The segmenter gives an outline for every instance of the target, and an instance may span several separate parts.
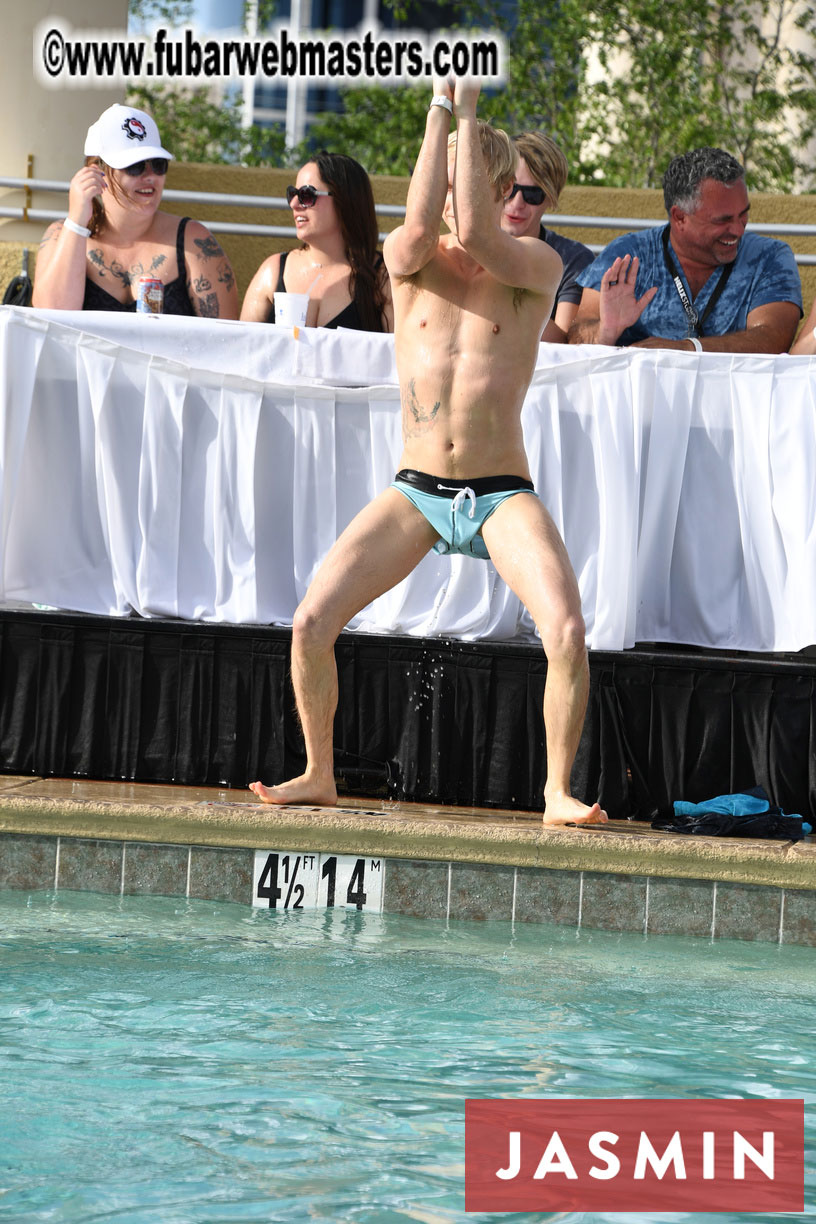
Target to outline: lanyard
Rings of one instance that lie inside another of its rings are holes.
[[[667,224],[662,233],[663,254],[666,266],[672,279],[688,321],[690,337],[704,335],[704,325],[720,296],[733,269],[734,261],[721,267],[719,280],[701,317],[690,301],[682,280],[669,251],[669,234],[670,228]]]

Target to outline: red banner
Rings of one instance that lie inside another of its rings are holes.
[[[466,1100],[466,1211],[683,1211],[804,1212],[804,1103],[800,1100],[604,1099]]]

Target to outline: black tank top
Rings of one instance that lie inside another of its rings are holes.
[[[186,284],[184,250],[184,236],[189,217],[183,217],[179,223],[176,240],[177,277],[164,285],[163,313],[175,315],[195,316],[195,311],[192,305]],[[117,312],[136,312],[136,300],[123,303],[118,300],[94,280],[86,276],[85,292],[82,309]]]
[[[384,331],[382,325],[374,329],[365,327],[361,320],[357,304],[353,301],[330,321],[319,326],[333,330],[340,327],[358,330],[371,330]],[[284,267],[289,252],[281,253],[279,268],[279,277],[275,291],[286,292],[284,280]],[[266,322],[275,323],[275,310],[273,301]],[[382,262],[382,257],[377,255],[377,268]]]

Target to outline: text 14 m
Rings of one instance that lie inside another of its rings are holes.
[[[385,867],[382,859],[309,852],[277,851],[256,851],[253,878],[253,905],[259,907],[292,910],[327,908],[350,908],[381,913]]]

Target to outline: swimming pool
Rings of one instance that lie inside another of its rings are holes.
[[[118,1224],[218,1224],[229,1221],[446,1224],[503,1218],[464,1213],[464,1099],[469,1096],[794,1096],[816,1101],[815,973],[811,948],[633,935],[545,926],[435,921],[343,911],[288,913],[172,898],[61,893],[0,892],[0,1219],[19,1221],[114,1221]],[[628,1217],[563,1213],[545,1218],[594,1224]],[[758,1217],[694,1216],[718,1224]],[[816,1173],[807,1173],[806,1202],[813,1200]]]

